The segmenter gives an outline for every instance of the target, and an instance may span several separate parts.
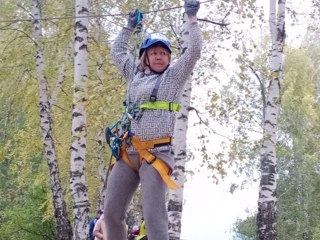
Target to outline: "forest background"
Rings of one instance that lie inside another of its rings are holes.
[[[213,185],[230,175],[245,180],[230,183],[230,192],[241,190],[251,182],[259,181],[260,148],[263,134],[263,97],[261,84],[267,86],[269,77],[270,39],[265,9],[260,1],[208,1],[201,6],[200,22],[204,35],[203,56],[193,75],[194,88],[190,113],[194,115],[189,125],[193,134],[188,139],[188,159],[191,166],[186,173],[190,176],[196,172],[208,172]],[[0,239],[56,239],[54,212],[47,161],[43,149],[39,113],[38,77],[36,66],[37,46],[32,22],[27,20],[32,16],[32,1],[17,1],[1,0],[0,19],[0,103]],[[291,33],[301,32],[304,38],[288,41],[284,51],[285,58],[283,84],[281,90],[281,112],[277,135],[278,173],[278,239],[320,239],[320,216],[317,201],[319,193],[319,74],[319,19],[320,7],[317,1],[294,2],[287,1],[287,16],[290,20],[286,27],[289,40]],[[101,17],[91,17],[89,31],[88,97],[87,110],[88,114],[87,145],[85,172],[91,215],[101,206],[101,188],[109,161],[110,152],[100,135],[104,128],[114,122],[121,113],[121,106],[125,93],[125,84],[110,62],[109,50],[115,35],[126,22],[126,13],[138,6],[136,1],[97,1],[90,1],[90,14]],[[73,93],[73,40],[75,19],[67,17],[75,14],[74,1],[54,1],[42,1],[42,17],[61,16],[62,18],[43,19],[42,24],[42,36],[40,41],[44,51],[45,66],[44,71],[48,82],[52,105],[53,134],[59,162],[62,188],[65,195],[66,211],[72,216],[72,198],[70,189],[70,146],[72,141],[71,124]],[[177,38],[181,24],[182,8],[176,8],[181,2],[139,1],[139,5],[145,13],[145,31],[160,31],[166,33],[173,41],[176,57],[179,52]],[[255,239],[255,211],[251,216],[235,223],[234,233],[237,239]],[[168,11],[158,11],[167,8],[173,8]],[[307,12],[303,5],[310,6]]]

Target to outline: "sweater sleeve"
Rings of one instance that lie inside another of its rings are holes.
[[[132,55],[128,52],[129,48],[129,44],[131,33],[132,35],[132,30],[131,30],[127,28],[123,28],[120,32],[119,34],[114,41],[111,48],[111,56],[114,63],[117,68],[123,75],[127,81],[133,78],[133,73],[135,66],[134,59]]]
[[[200,60],[202,45],[202,35],[199,27],[197,22],[188,25],[188,29],[187,29],[189,33],[187,49],[185,51],[171,68],[171,74],[176,77],[177,81],[179,81],[179,84],[184,84],[187,78],[192,72],[197,62],[199,58]]]

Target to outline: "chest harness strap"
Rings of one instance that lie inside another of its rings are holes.
[[[161,101],[157,101],[157,97],[158,91],[161,81],[157,81],[155,86],[152,92],[149,100],[151,101],[147,102],[146,102],[140,105],[140,109],[144,110],[144,109],[163,110],[167,110],[172,111],[179,112],[181,105],[177,103],[171,102]]]
[[[182,105],[172,102],[156,101],[154,102],[147,102],[140,105],[140,108],[143,109],[149,109],[166,110],[178,112],[180,110],[181,106]]]
[[[148,164],[153,166],[158,172],[162,178],[165,183],[167,184],[170,189],[177,189],[178,187],[170,177],[172,170],[165,162],[149,152],[148,150],[153,149],[156,147],[164,146],[167,145],[171,145],[172,141],[172,137],[162,138],[156,139],[148,141],[141,141],[138,136],[135,135],[131,137],[131,142],[133,147],[138,151],[140,164],[141,165],[143,160],[146,160]],[[124,144],[121,149],[121,156],[122,158],[129,167],[133,168],[131,164],[130,160],[126,151],[127,146],[128,145]]]

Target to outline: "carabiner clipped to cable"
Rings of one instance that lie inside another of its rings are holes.
[[[137,22],[134,32],[135,34],[139,34],[140,33],[142,29],[143,19],[143,14],[141,10],[139,9],[137,9]]]
[[[143,13],[142,12],[139,8],[138,10],[137,15],[137,25],[142,24],[143,17]]]

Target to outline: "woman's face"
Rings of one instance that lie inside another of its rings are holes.
[[[149,48],[148,47],[146,54],[147,54],[146,59],[146,63],[153,71],[161,73],[162,72],[167,68],[170,62],[170,54],[164,47],[160,46],[153,46]]]

